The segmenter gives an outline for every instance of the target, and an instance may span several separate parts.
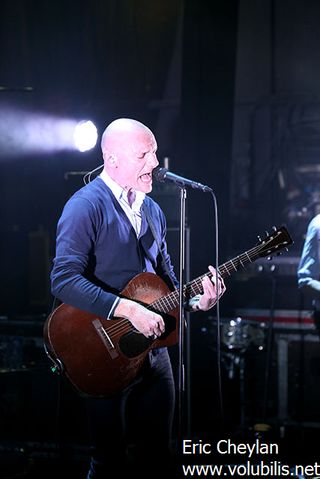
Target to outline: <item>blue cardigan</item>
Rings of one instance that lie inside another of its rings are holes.
[[[138,239],[128,218],[111,191],[101,178],[97,178],[76,192],[67,202],[58,223],[56,243],[56,252],[51,273],[52,294],[63,302],[106,318],[112,315],[112,308],[118,298],[118,294],[134,276],[145,271],[156,273],[170,285],[162,257],[144,214],[142,216],[141,232]],[[178,282],[174,274],[165,239],[166,233],[166,223],[164,215],[158,204],[151,198],[146,195],[143,208],[147,208],[152,219],[158,239],[173,282],[178,287]]]

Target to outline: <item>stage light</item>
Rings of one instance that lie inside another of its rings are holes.
[[[98,136],[97,129],[91,120],[80,121],[73,118],[60,117],[28,109],[21,109],[5,104],[0,104],[0,162],[4,159],[26,155],[34,155],[53,154],[61,152],[76,151],[84,152],[91,149],[96,145]]]
[[[87,151],[95,147],[97,141],[98,135],[97,129],[92,121],[80,121],[76,126],[74,132],[74,143],[76,148],[81,152]]]

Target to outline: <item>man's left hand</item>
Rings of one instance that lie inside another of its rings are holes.
[[[209,266],[209,270],[213,276],[210,280],[208,276],[206,276],[202,279],[203,293],[200,298],[195,308],[203,311],[206,311],[212,308],[216,304],[218,299],[223,295],[226,290],[224,282],[222,278],[216,271],[212,266]],[[218,282],[216,285],[217,276],[218,278]]]

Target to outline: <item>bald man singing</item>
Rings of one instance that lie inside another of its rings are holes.
[[[121,117],[109,124],[102,135],[101,145],[104,167],[101,174],[74,194],[66,203],[58,223],[56,242],[56,253],[51,274],[52,294],[63,302],[106,319],[126,318],[140,334],[152,339],[160,337],[165,331],[165,324],[161,315],[130,299],[121,297],[121,292],[132,278],[143,272],[155,273],[173,288],[179,286],[166,245],[166,221],[160,206],[148,195],[152,190],[152,172],[158,165],[156,139],[151,130],[139,121]],[[85,398],[92,449],[92,454],[87,479],[120,477],[128,471],[137,473],[139,477],[163,476],[171,465],[171,437],[175,400],[174,378],[167,347],[150,349],[140,371],[130,384],[114,395],[106,398],[92,397]],[[221,277],[218,286],[205,275],[202,284],[204,293],[194,298],[190,304],[190,310],[209,310],[226,289]],[[212,278],[216,277],[214,269],[210,266]]]

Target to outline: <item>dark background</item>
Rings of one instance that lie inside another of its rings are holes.
[[[52,306],[49,284],[49,274],[54,253],[55,227],[64,202],[82,183],[82,174],[67,175],[71,172],[90,171],[102,162],[99,144],[87,153],[64,151],[23,151],[25,123],[28,114],[49,115],[54,118],[91,119],[97,125],[100,136],[109,122],[119,117],[132,117],[148,125],[157,136],[159,164],[168,156],[171,171],[211,186],[214,190],[218,208],[219,258],[216,258],[215,234],[217,226],[211,196],[191,189],[187,191],[187,219],[190,236],[188,244],[188,275],[193,278],[206,271],[209,264],[221,263],[254,246],[258,235],[263,235],[274,226],[286,225],[295,243],[282,257],[274,259],[275,273],[270,272],[266,263],[234,274],[226,283],[228,290],[221,303],[222,332],[228,333],[229,320],[241,314],[245,328],[251,316],[266,317],[270,328],[255,322],[243,346],[243,326],[236,329],[241,345],[224,338],[222,369],[227,429],[230,434],[254,434],[254,425],[260,422],[271,424],[275,438],[284,442],[283,450],[290,450],[292,436],[307,444],[300,454],[305,461],[313,452],[313,436],[320,426],[319,403],[319,343],[315,324],[303,322],[304,310],[310,308],[310,302],[301,296],[296,286],[296,269],[307,225],[319,204],[320,96],[319,30],[320,6],[319,1],[279,0],[172,0],[168,1],[118,0],[64,1],[2,0],[0,22],[0,189],[2,198],[0,212],[1,267],[0,292],[1,339],[0,412],[4,459],[15,455],[13,443],[23,441],[27,451],[22,460],[49,454],[48,450],[56,441],[59,380],[51,374],[42,349],[42,325]],[[189,433],[197,436],[214,435],[220,428],[216,342],[216,312],[192,316],[188,394]],[[168,215],[169,240],[174,260],[178,263],[179,190],[156,184],[153,194]],[[86,443],[86,432],[77,430],[76,413],[67,415],[66,410],[77,411],[78,400],[70,390],[65,395],[63,440],[71,438],[71,445]],[[16,117],[19,140],[15,139],[8,120],[8,111],[24,112]],[[287,316],[295,318],[290,327],[277,320],[278,310],[290,311]],[[262,330],[263,351],[258,348]]]

